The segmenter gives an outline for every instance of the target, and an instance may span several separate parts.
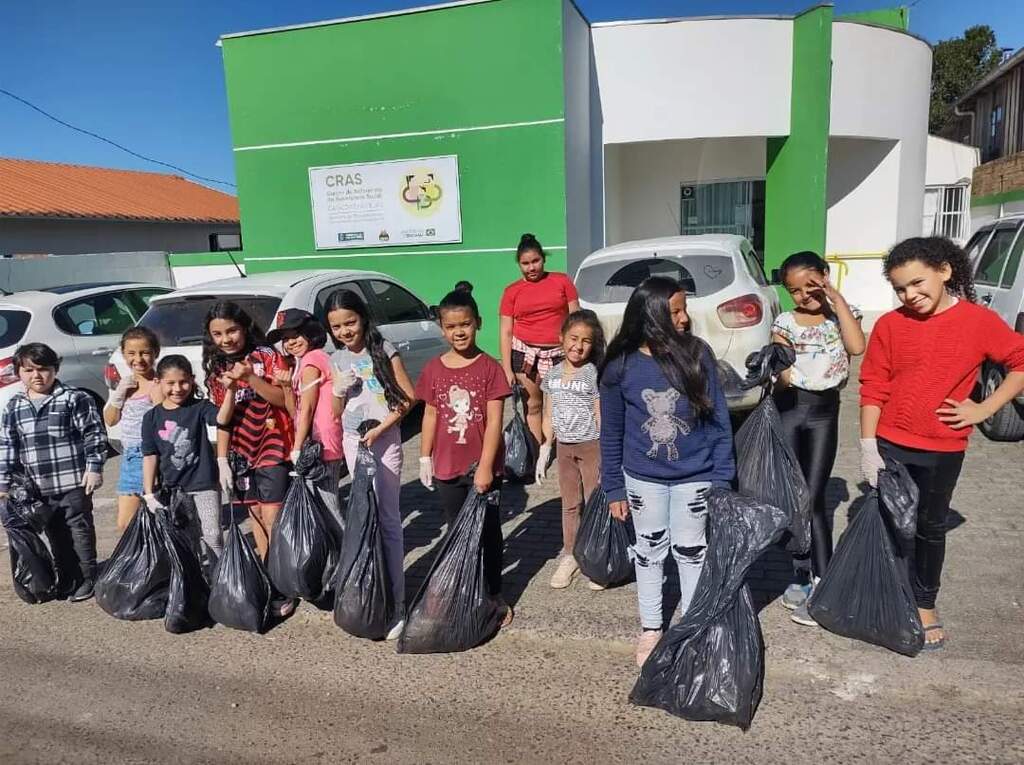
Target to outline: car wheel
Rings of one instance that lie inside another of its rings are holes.
[[[979,429],[991,440],[996,441],[1015,442],[1024,439],[1024,419],[1017,404],[1011,401],[1005,405],[991,417],[979,423]],[[982,401],[992,394],[999,386],[1005,378],[1003,371],[998,367],[986,364],[982,371],[981,390]]]

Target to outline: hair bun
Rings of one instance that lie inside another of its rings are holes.
[[[534,244],[538,244],[538,241],[533,233],[523,233],[520,240],[520,246],[528,244],[532,245]]]
[[[465,280],[461,280],[454,285],[453,291],[458,292],[463,292],[468,294],[472,294],[473,290],[473,286],[470,282]]]

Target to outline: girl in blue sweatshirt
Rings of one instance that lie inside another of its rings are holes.
[[[634,555],[642,632],[635,653],[640,667],[661,637],[663,564],[670,549],[679,572],[682,614],[687,611],[703,566],[706,544],[707,495],[712,486],[728,487],[735,476],[732,433],[728,411],[711,349],[689,332],[685,290],[676,280],[664,277],[650,277],[635,290],[627,304],[620,329],[610,345],[600,372],[602,482],[613,516],[623,521],[632,513],[636,534]]]

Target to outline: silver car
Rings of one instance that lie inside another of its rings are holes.
[[[70,285],[14,293],[0,297],[0,408],[16,393],[23,389],[13,366],[13,355],[18,345],[28,342],[42,342],[53,348],[62,360],[59,377],[64,384],[88,390],[101,406],[106,397],[105,368],[109,354],[118,348],[121,334],[136,323],[147,310],[150,300],[171,291],[169,286],[144,283],[105,283]]]

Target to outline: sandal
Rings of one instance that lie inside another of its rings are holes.
[[[502,603],[506,610],[502,620],[499,626],[499,629],[508,627],[513,622],[514,616],[514,610],[511,605],[504,601]]]
[[[935,623],[924,628],[925,636],[926,638],[922,650],[925,651],[935,651],[944,647],[946,640],[946,636],[944,635],[937,640],[931,641],[927,641],[927,634],[931,631],[944,628],[943,623]]]
[[[299,601],[296,599],[285,598],[276,601],[271,605],[276,615],[280,618],[285,619],[292,615],[295,611]]]

